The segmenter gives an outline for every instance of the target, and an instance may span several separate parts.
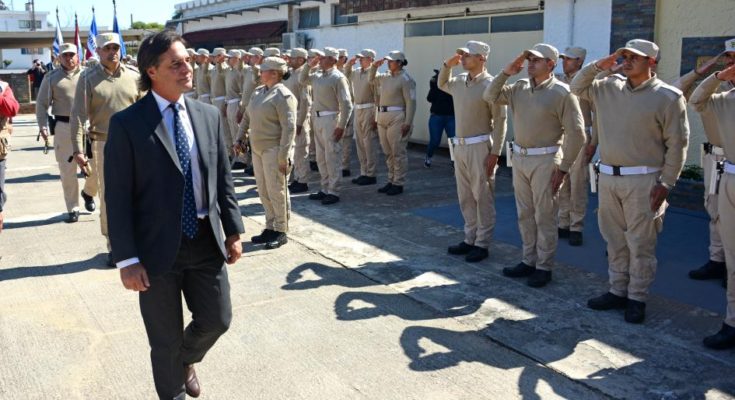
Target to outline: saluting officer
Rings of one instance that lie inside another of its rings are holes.
[[[308,152],[310,140],[310,117],[311,99],[308,92],[308,86],[301,83],[299,79],[301,73],[305,67],[306,59],[308,54],[306,50],[302,48],[296,48],[291,50],[288,58],[290,67],[289,77],[282,82],[293,94],[296,98],[298,103],[296,122],[296,133],[294,147],[294,160],[293,181],[289,186],[290,193],[302,193],[308,191],[308,182],[310,171],[309,167]]]
[[[232,142],[228,146],[232,153],[232,146],[237,138],[239,122],[237,116],[239,109],[239,104],[241,100],[242,80],[241,55],[240,51],[232,49],[227,53],[227,61],[228,67],[225,78],[225,96],[227,121],[231,135],[227,140]]]
[[[192,48],[187,48],[187,52],[190,58],[190,65],[192,68],[193,74],[194,78],[198,72],[198,65],[197,54],[196,50]],[[185,94],[185,96],[190,98],[195,99],[197,94],[195,82],[193,82],[192,89]]]
[[[195,78],[195,86],[198,100],[204,103],[211,104],[211,70],[214,68],[210,61],[210,53],[207,49],[201,48],[197,51],[197,60],[198,68],[194,76]]]
[[[465,224],[465,238],[461,243],[448,247],[448,253],[458,255],[466,255],[467,262],[478,262],[488,257],[488,251],[494,230],[496,214],[494,200],[496,166],[505,140],[507,115],[506,106],[491,103],[483,99],[484,92],[489,86],[493,78],[487,71],[485,66],[490,52],[490,45],[477,41],[468,41],[465,48],[459,48],[454,56],[445,61],[437,79],[438,87],[452,96],[457,124],[455,137],[449,139],[452,149],[459,202]],[[454,77],[451,69],[461,63],[466,72]]]
[[[342,141],[342,177],[347,177],[351,176],[351,165],[352,146],[354,134],[354,123],[355,115],[354,111],[350,116],[346,129],[341,141]],[[343,48],[338,49],[339,54],[338,61],[336,66],[341,72],[347,76],[346,70],[352,66],[347,65],[349,58],[349,51]],[[354,92],[352,85],[349,85],[350,97],[354,109],[354,103],[355,99]]]
[[[378,141],[376,115],[378,100],[378,93],[376,85],[369,78],[369,70],[376,56],[376,52],[371,49],[364,49],[349,61],[345,69],[345,74],[352,86],[354,103],[354,124],[357,152],[360,165],[360,176],[352,180],[352,183],[359,185],[371,185],[377,183],[376,172],[376,167],[378,156]],[[351,67],[359,60],[360,66],[356,71]]]
[[[485,99],[496,104],[509,105],[513,115],[514,137],[512,144],[512,169],[519,228],[523,244],[523,259],[517,266],[503,268],[503,274],[510,277],[528,277],[527,284],[532,287],[542,287],[552,280],[553,261],[558,241],[557,221],[558,205],[558,191],[585,141],[584,125],[577,97],[571,94],[568,85],[559,81],[553,74],[558,58],[558,50],[551,45],[540,43],[522,53],[497,76],[485,92]],[[510,86],[505,84],[510,77],[519,73],[527,60],[529,78],[519,80]]]
[[[227,62],[227,51],[223,48],[215,48],[212,53],[214,65],[210,72],[210,98],[212,103],[220,112],[223,121],[227,121],[226,86],[225,82],[227,73],[229,69]],[[229,123],[224,123],[225,137],[227,138],[231,138]]]
[[[588,301],[588,307],[598,310],[625,308],[625,320],[630,323],[642,323],[645,317],[645,305],[650,285],[654,280],[657,264],[655,252],[657,237],[662,227],[667,195],[674,186],[683,167],[688,143],[689,128],[684,97],[680,91],[657,78],[654,72],[659,49],[655,43],[635,38],[614,53],[583,68],[572,81],[572,91],[581,98],[591,101],[594,105],[601,164],[598,191],[599,204],[598,219],[601,233],[607,244],[611,291]],[[619,57],[623,58],[622,70],[627,79],[594,79],[598,73],[612,68]]]

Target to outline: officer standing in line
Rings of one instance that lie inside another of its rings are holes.
[[[391,196],[402,194],[408,169],[407,144],[412,132],[413,123],[416,107],[416,83],[404,69],[408,63],[404,54],[399,51],[391,51],[389,55],[373,63],[369,71],[369,79],[371,83],[379,86],[379,103],[377,119],[380,143],[386,156],[386,161],[388,169],[388,183],[377,191]],[[377,70],[387,59],[389,73],[377,73]]]
[[[337,60],[339,53],[337,49],[326,47],[323,55],[307,64],[301,72],[300,81],[302,85],[311,85],[313,95],[312,114],[314,121],[318,169],[321,176],[321,191],[309,195],[309,199],[321,201],[324,206],[339,202],[341,155],[342,149],[341,140],[352,110],[352,106],[347,79],[336,67]],[[317,72],[311,72],[317,64],[321,67]]]
[[[108,252],[111,250],[108,236],[104,179],[104,148],[106,143],[110,117],[117,112],[127,108],[141,98],[142,94],[138,89],[139,72],[120,63],[120,36],[115,33],[103,33],[96,36],[97,50],[100,60],[98,66],[85,70],[77,84],[71,114],[71,124],[70,128],[73,154],[75,161],[83,168],[88,161],[84,153],[83,140],[85,122],[89,122],[88,133],[92,141],[93,168],[97,179],[100,202],[100,217],[101,233],[106,239]],[[111,253],[108,253],[107,266],[114,267]]]
[[[187,48],[187,52],[190,58],[190,64],[192,68],[193,74],[194,79],[193,80],[192,90],[186,93],[185,96],[196,100],[197,90],[196,92],[195,78],[198,73],[198,61],[197,54],[196,50],[192,48]]]
[[[214,60],[214,66],[210,72],[210,97],[212,104],[219,110],[223,121],[228,121],[227,115],[226,90],[226,84],[225,86],[226,76],[229,69],[226,61],[227,57],[227,51],[223,48],[215,48],[212,53]],[[225,135],[226,138],[231,138],[229,124],[225,123],[224,125]]]
[[[352,151],[352,146],[354,134],[354,120],[355,116],[353,112],[350,116],[345,132],[342,138],[342,177],[347,177],[351,176],[351,169],[350,167]],[[346,69],[351,68],[347,63],[350,55],[346,49],[338,49],[339,54],[338,61],[336,66],[346,77],[347,75]],[[349,87],[350,91],[350,98],[353,105],[353,111],[354,109],[354,92],[351,84]]]
[[[540,43],[522,53],[503,69],[502,73],[495,78],[484,94],[485,100],[500,105],[509,105],[513,115],[514,137],[512,144],[512,169],[519,228],[523,244],[523,259],[517,266],[503,268],[503,274],[510,277],[528,277],[527,284],[532,287],[543,287],[552,280],[553,261],[558,241],[557,221],[558,207],[558,191],[585,141],[584,124],[578,100],[570,91],[568,86],[555,78],[553,71],[558,60],[558,50],[551,45]],[[519,80],[511,85],[504,85],[510,77],[519,73],[527,60],[529,78]]]
[[[240,51],[234,49],[229,51],[227,55],[228,59],[227,61],[228,67],[225,78],[225,95],[227,122],[229,125],[229,132],[233,135],[229,138],[232,142],[227,145],[232,153],[232,146],[237,138],[238,128],[239,124],[237,116],[239,109],[239,104],[241,100],[242,80],[241,57]]]
[[[505,142],[507,112],[506,107],[488,102],[483,99],[484,92],[489,86],[493,78],[486,69],[490,48],[488,44],[477,41],[469,41],[464,48],[457,49],[457,54],[445,61],[437,79],[439,88],[452,96],[457,124],[455,137],[450,138],[454,163],[458,197],[465,224],[465,238],[461,243],[448,247],[449,254],[464,255],[467,262],[478,262],[488,257],[488,252],[495,225],[495,174],[497,163]],[[452,68],[461,65],[468,72],[452,77]]]
[[[289,62],[290,68],[290,76],[284,80],[285,86],[293,93],[297,100],[297,104],[296,133],[294,147],[294,160],[293,181],[289,186],[290,193],[302,193],[308,191],[308,183],[310,173],[308,155],[310,128],[310,117],[311,99],[308,92],[308,87],[299,82],[300,75],[305,67],[306,59],[308,54],[306,50],[301,47],[290,50]]]
[[[589,174],[586,152],[586,146],[583,146],[565,178],[559,192],[558,234],[560,238],[568,238],[570,246],[581,246],[583,242],[584,219],[586,214],[588,200]],[[568,85],[583,65],[586,55],[586,49],[579,47],[569,47],[558,57],[562,59],[562,64],[564,73],[556,78]],[[589,101],[579,99],[579,104],[582,114],[587,142],[590,143],[592,124],[592,107]]]
[[[720,183],[719,192],[719,217],[721,221],[719,225],[725,256],[727,268],[727,308],[726,317],[719,332],[703,339],[703,343],[706,347],[719,350],[735,348],[735,200],[735,164],[726,161]],[[721,134],[724,152],[727,160],[735,159],[735,88],[718,93],[724,83],[735,83],[735,38],[727,41],[728,67],[724,70],[713,74],[706,78],[694,92],[691,97],[690,103],[700,112],[712,113],[715,117]]]
[[[213,67],[210,61],[210,52],[206,49],[200,48],[197,52],[197,60],[198,68],[195,75],[195,84],[197,99],[202,102],[207,104],[211,104],[211,72]]]
[[[371,49],[364,49],[349,61],[344,73],[350,82],[354,95],[354,124],[357,152],[360,163],[360,176],[352,180],[352,184],[363,185],[377,184],[376,167],[378,156],[378,149],[376,113],[378,98],[377,88],[369,79],[369,70],[376,56],[376,52]],[[352,68],[359,59],[360,66],[356,71]]]
[[[311,171],[318,172],[318,167],[316,159],[316,140],[315,135],[316,131],[314,125],[315,119],[310,117],[310,128],[309,132],[310,136],[309,153],[309,163]],[[321,50],[317,49],[309,49],[308,52],[307,64],[311,64],[314,59],[323,56],[324,54]],[[307,85],[308,92],[313,104],[313,94],[310,85]],[[319,67],[317,65],[316,69],[312,69],[312,73],[317,71]]]
[[[242,95],[239,107],[238,116],[238,120],[240,120],[246,109],[255,88],[258,84],[259,77],[258,66],[263,61],[263,50],[257,47],[251,47],[248,51],[247,57],[248,65],[243,71],[242,78]],[[252,165],[249,165],[251,161],[248,152],[241,154],[241,158],[246,165],[248,165],[244,170],[246,174],[251,176],[254,174]],[[245,142],[247,145],[247,135]]]
[[[79,64],[76,45],[68,42],[61,45],[59,57],[60,67],[53,70],[45,76],[40,88],[36,102],[36,116],[41,135],[46,139],[49,135],[47,111],[50,106],[56,122],[54,132],[54,151],[59,170],[68,216],[66,222],[71,223],[77,222],[79,217],[79,186],[77,176],[77,164],[69,161],[69,156],[73,153],[70,126],[70,115],[78,80],[83,70]],[[96,207],[93,196],[97,195],[97,186],[93,178],[85,180],[85,187],[81,193],[85,201],[85,208],[90,212],[94,211]]]
[[[614,53],[583,68],[572,81],[571,90],[581,98],[591,101],[595,105],[596,135],[600,151],[600,173],[598,189],[599,205],[598,217],[601,234],[607,243],[610,283],[609,292],[588,301],[588,306],[594,310],[625,309],[625,320],[630,323],[642,323],[645,318],[645,309],[649,288],[654,279],[657,265],[655,250],[658,234],[662,228],[667,196],[675,184],[684,164],[689,134],[685,98],[679,90],[661,81],[654,72],[659,49],[656,43],[635,38]],[[623,58],[623,72],[628,79],[594,79],[598,73],[612,68],[619,57]]]

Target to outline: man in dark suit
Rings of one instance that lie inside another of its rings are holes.
[[[200,361],[217,340],[228,328],[232,315],[225,262],[232,265],[241,257],[240,235],[244,230],[230,170],[222,119],[218,110],[212,106],[187,99],[182,95],[192,89],[192,69],[183,39],[173,31],[164,31],[146,38],[141,44],[138,59],[141,75],[139,84],[141,91],[150,91],[143,98],[111,118],[108,141],[105,148],[105,179],[108,187],[105,196],[108,206],[109,232],[113,256],[125,288],[139,292],[140,307],[151,348],[151,360],[156,391],[161,399],[184,399],[186,394],[196,398],[201,390],[192,365]],[[181,298],[182,291],[193,320],[184,331]]]

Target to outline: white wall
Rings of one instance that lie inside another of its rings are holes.
[[[383,22],[379,22],[333,27],[332,26],[300,31],[306,33],[308,37],[313,39],[311,46],[313,48],[323,48],[327,46],[347,49],[351,56],[365,48],[369,48],[373,49],[380,55],[386,55],[392,50],[403,50],[403,23],[398,21]]]
[[[50,48],[53,42],[49,42],[47,47],[43,49],[43,54],[22,54],[21,49],[0,49],[0,67],[4,68],[4,64],[2,64],[2,60],[12,60],[13,62],[6,69],[21,69],[25,70],[31,67],[31,64],[34,59],[41,59],[45,65],[50,61]],[[0,31],[17,32],[27,32],[31,29],[19,29],[19,20],[31,20],[30,12],[20,11],[0,11]],[[55,27],[48,27],[47,22],[49,13],[44,11],[36,11],[36,20],[41,20],[41,30],[46,31],[55,30]]]
[[[558,48],[561,53],[566,47],[575,46],[587,48],[587,62],[601,58],[609,54],[609,47],[611,30],[612,0],[547,0],[545,4],[544,19],[544,42],[552,45]]]

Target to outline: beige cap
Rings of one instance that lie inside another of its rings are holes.
[[[96,41],[96,44],[98,48],[104,47],[109,44],[115,44],[120,45],[120,38],[118,34],[110,32],[111,33],[105,33],[99,34],[95,37]]]
[[[615,52],[619,57],[623,52],[627,51],[641,56],[648,57],[656,59],[659,51],[659,47],[654,43],[646,40],[640,39],[633,39],[626,43],[625,47],[620,48]]]
[[[540,43],[535,45],[530,49],[524,51],[524,54],[527,58],[529,55],[533,55],[537,57],[544,58],[548,59],[556,63],[558,60],[559,54],[558,50],[554,47],[548,44]]]
[[[363,49],[360,53],[356,54],[356,57],[360,58],[364,57],[368,58],[372,58],[374,59],[377,55],[376,51],[375,51],[371,49]]]
[[[200,55],[205,56],[209,56],[210,54],[209,50],[202,48],[201,48],[197,50],[197,54]]]
[[[325,53],[318,49],[312,49],[308,50],[308,55],[309,57],[324,56],[325,54]]]
[[[242,55],[240,51],[241,50],[233,49],[228,51],[227,56],[229,58],[240,58]]]
[[[280,71],[284,73],[287,72],[288,68],[286,62],[282,58],[275,56],[266,57],[260,66],[260,71],[268,71],[273,70]]]
[[[281,56],[280,55],[281,53],[279,49],[274,47],[269,47],[264,50],[263,55],[265,57]]]
[[[60,49],[59,54],[72,53],[77,54],[77,46],[72,43],[63,43],[60,47]]]
[[[308,53],[305,49],[301,48],[295,48],[291,50],[291,57],[297,58],[298,57],[306,58],[308,57]]]
[[[726,41],[725,42],[725,52],[735,52],[735,38],[734,38]]]
[[[291,57],[292,55],[292,50],[290,49],[286,50],[282,53],[282,56],[287,57]]]
[[[194,55],[196,54],[196,50],[192,48],[188,48],[186,49],[188,54],[190,55]]]
[[[263,50],[257,47],[253,47],[248,50],[248,51],[250,54],[251,55],[259,56],[263,56],[264,54]]]
[[[490,45],[483,42],[477,41],[468,41],[465,47],[456,49],[458,50],[455,51],[459,54],[466,53],[472,55],[481,55],[487,58],[490,52]]]
[[[585,49],[581,47],[567,47],[564,52],[559,55],[560,58],[585,59],[586,57],[586,49]]]
[[[404,53],[400,52],[402,51],[391,51],[387,56],[383,57],[388,60],[395,61],[405,61],[406,59]]]
[[[325,47],[324,50],[324,56],[329,57],[338,58],[339,56],[339,50],[335,48],[331,47]]]
[[[342,49],[338,49],[339,55],[339,57],[349,57],[349,53],[348,53],[347,49],[340,48]]]
[[[213,49],[212,55],[216,57],[220,55],[227,55],[227,53],[226,49],[218,47]]]

